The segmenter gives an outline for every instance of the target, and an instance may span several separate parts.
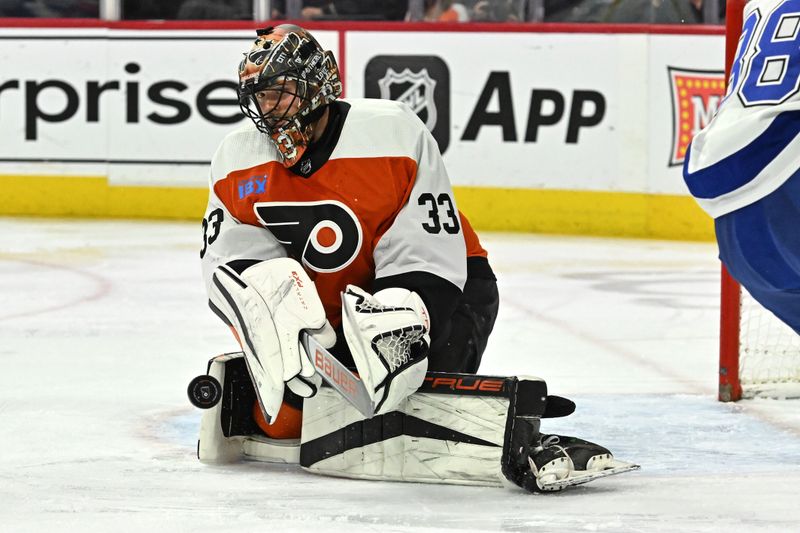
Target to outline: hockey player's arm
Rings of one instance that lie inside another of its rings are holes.
[[[212,286],[209,293],[211,307],[232,329],[240,343],[254,387],[266,420],[271,423],[282,406],[285,383],[294,393],[304,397],[314,396],[321,382],[309,357],[300,343],[300,335],[303,330],[317,330],[323,337],[321,344],[331,346],[335,340],[335,336],[313,283],[298,262],[290,258],[278,258],[258,262],[238,272],[227,265],[219,266],[212,274]]]
[[[210,293],[213,271],[223,265],[228,265],[239,271],[257,262],[287,256],[286,250],[265,227],[243,223],[234,216],[236,212],[228,176],[234,169],[229,162],[231,149],[228,142],[223,142],[212,160],[209,187],[209,199],[202,223],[202,246],[200,254],[203,277],[208,292]]]
[[[446,326],[456,308],[467,278],[466,244],[460,216],[447,172],[435,139],[411,110],[406,108],[410,120],[419,124],[415,158],[417,163],[416,174],[404,205],[391,226],[382,236],[375,249],[376,278],[373,287],[376,292],[391,287],[401,287],[417,293],[425,303],[430,320],[430,333],[432,347],[450,334]]]
[[[447,340],[450,319],[457,306],[466,278],[466,245],[449,180],[435,140],[409,109],[409,120],[418,125],[417,144],[415,148],[416,174],[396,217],[377,244],[374,253],[375,269],[374,296],[349,287],[343,298],[343,321],[345,336],[359,372],[368,389],[373,391],[378,414],[389,411],[422,384],[427,367],[427,354],[431,346]]]
[[[212,186],[208,208],[203,223],[202,267],[211,309],[231,328],[242,348],[266,421],[272,421],[282,405],[285,384],[298,395],[308,397],[315,393],[320,384],[313,367],[299,342],[300,332],[305,329],[318,331],[318,341],[326,347],[333,346],[335,335],[327,320],[315,287],[299,263],[286,257],[285,249],[266,228],[241,223],[233,217]]]
[[[381,238],[375,249],[376,278],[373,287],[376,292],[391,287],[405,288],[418,294],[426,306],[430,321],[431,346],[435,347],[449,337],[449,323],[461,296],[467,276],[466,245],[460,216],[447,172],[435,139],[411,110],[406,108],[410,121],[420,124],[415,157],[417,163],[416,174],[404,205],[388,230]]]
[[[389,288],[402,288],[413,292],[419,296],[426,307],[427,313],[431,327],[430,334],[430,344],[432,348],[437,347],[446,340],[450,333],[449,324],[462,293],[461,289],[449,281],[437,275],[422,271],[415,271],[376,279],[373,288],[376,293]]]

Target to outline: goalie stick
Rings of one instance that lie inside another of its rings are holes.
[[[371,418],[374,414],[374,405],[366,389],[365,383],[307,332],[302,332],[301,341],[316,369],[325,382],[333,388],[366,418]],[[511,392],[508,377],[440,372],[427,372],[423,383],[417,392],[440,394],[460,394],[513,397],[517,391]],[[222,395],[222,385],[210,375],[201,375],[191,380],[188,390],[189,401],[196,407],[203,409],[214,407],[219,401]],[[565,398],[551,395],[546,398],[546,406],[543,418],[566,417],[575,410],[575,403]]]
[[[323,380],[334,389],[366,418],[370,418],[374,415],[375,407],[366,389],[365,383],[307,332],[301,332],[301,342]],[[462,394],[510,397],[514,394],[510,391],[508,377],[438,372],[428,372],[418,392],[440,394]],[[188,394],[191,404],[202,409],[209,409],[218,403],[222,395],[222,387],[217,380],[208,375],[202,375],[193,379],[189,385]],[[575,404],[570,400],[556,396],[548,396],[544,418],[564,417],[575,411]]]
[[[364,416],[369,419],[374,415],[375,407],[363,381],[344,365],[332,354],[309,334],[304,331],[301,335],[301,341],[317,372],[325,381],[338,392]]]
[[[332,354],[309,334],[303,330],[300,340],[315,367],[316,371],[323,379],[327,383],[339,393],[365,417],[370,418],[374,415],[375,407],[363,381],[345,366]],[[222,386],[216,379],[208,375],[203,375],[195,378],[189,383],[188,394],[191,403],[198,408],[207,409],[214,407],[219,401],[222,395]]]

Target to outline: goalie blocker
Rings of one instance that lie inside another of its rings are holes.
[[[349,478],[492,486],[503,486],[507,480],[531,492],[555,491],[602,477],[637,469],[638,465],[617,460],[607,448],[573,437],[541,434],[540,419],[566,416],[574,412],[575,404],[568,399],[548,395],[545,381],[531,377],[503,377],[449,373],[428,373],[421,388],[399,404],[394,411],[367,419],[330,387],[324,387],[313,397],[303,399],[302,439],[277,440],[266,437],[252,418],[252,409],[256,396],[241,352],[216,357],[209,362],[208,374],[192,382],[196,389],[199,382],[207,396],[211,376],[222,385],[220,401],[203,412],[198,443],[198,458],[205,463],[220,463],[249,460],[300,464],[306,470],[315,473]]]

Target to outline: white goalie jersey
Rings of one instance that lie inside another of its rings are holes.
[[[461,292],[466,279],[467,245],[447,174],[434,138],[408,107],[395,101],[363,99],[335,101],[334,122],[316,146],[293,167],[285,169],[270,141],[249,122],[224,138],[212,161],[209,205],[204,219],[205,241],[201,254],[206,284],[217,266],[237,260],[265,260],[289,255],[301,262],[315,283],[330,322],[336,327],[340,318],[340,294],[348,284],[369,288],[375,279],[422,271],[447,281]],[[464,227],[474,240],[471,248],[480,247],[472,231]]]
[[[713,120],[694,137],[684,164],[684,179],[690,191],[703,209],[715,218],[753,203],[773,192],[800,169],[800,39],[800,1],[753,0],[745,7],[743,28],[736,57],[732,66],[728,92]]]

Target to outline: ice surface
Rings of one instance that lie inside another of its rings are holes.
[[[751,401],[729,406],[716,403],[718,267],[713,244],[489,234],[482,237],[500,282],[501,312],[481,369],[483,373],[539,375],[546,378],[551,392],[572,397],[579,406],[574,416],[546,422],[545,430],[577,435],[609,446],[619,458],[642,463],[642,471],[597,481],[561,494],[531,495],[517,490],[342,480],[305,474],[293,467],[253,464],[213,467],[198,464],[194,454],[199,412],[189,405],[184,392],[190,379],[204,370],[208,357],[236,348],[232,337],[207,308],[198,265],[199,224],[130,222],[0,219],[0,359],[3,363],[0,414],[0,532],[289,531],[535,531],[552,532],[797,531],[800,515],[796,493],[800,475],[800,401]]]

